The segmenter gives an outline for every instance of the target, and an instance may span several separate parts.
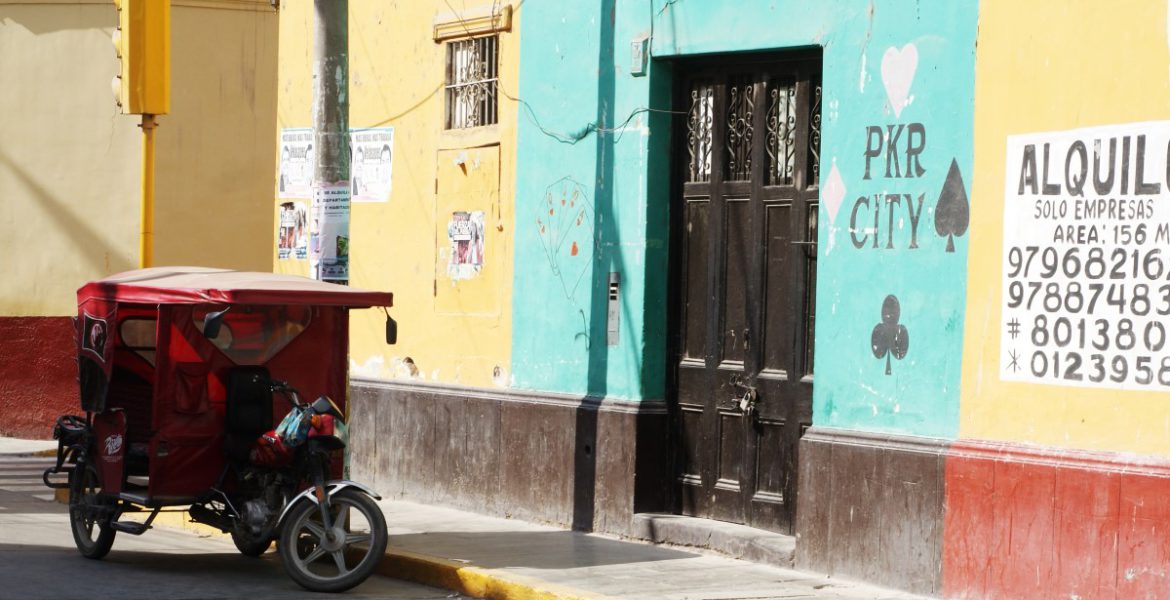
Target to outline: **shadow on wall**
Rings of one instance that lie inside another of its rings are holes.
[[[614,50],[615,0],[601,0],[600,5],[596,132],[594,227],[594,253],[590,315],[587,381],[587,394],[590,400],[582,404],[577,413],[577,440],[575,456],[573,498],[573,529],[591,532],[594,528],[596,488],[598,402],[606,396],[608,375],[607,314],[609,276],[611,272],[620,273],[624,270],[620,255],[620,237],[615,224],[613,209],[614,144],[611,137],[609,117],[612,113],[615,99]]]
[[[19,26],[36,36],[67,31],[113,30],[117,23],[117,12],[112,2],[86,5],[80,4],[34,4],[0,5],[0,30],[9,27]]]
[[[75,212],[79,207],[75,204],[71,205],[54,196],[43,184],[14,161],[0,147],[0,169],[9,171],[29,191],[38,204],[57,226],[54,231],[63,233],[62,239],[69,239],[80,251],[75,256],[83,257],[94,272],[105,273],[111,269],[115,272],[133,268],[137,257],[132,257],[110,244],[98,234],[96,227],[97,222],[86,222]],[[109,255],[109,265],[105,260]]]

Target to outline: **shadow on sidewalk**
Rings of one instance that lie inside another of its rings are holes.
[[[389,547],[436,557],[468,562],[471,566],[494,568],[518,567],[540,569],[555,569],[582,568],[620,564],[641,563],[693,558],[700,555],[639,543],[611,540],[569,531],[541,531],[527,532],[505,531],[501,532],[447,532],[391,534]]]

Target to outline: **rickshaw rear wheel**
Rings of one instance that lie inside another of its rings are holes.
[[[365,581],[384,556],[388,536],[384,517],[381,510],[371,498],[358,490],[346,488],[329,495],[334,515],[348,514],[350,526],[359,518],[361,522],[356,531],[343,527],[344,523],[335,523],[331,532],[326,532],[320,520],[319,506],[311,501],[302,501],[289,512],[283,524],[278,546],[284,569],[295,582],[308,590],[318,592],[339,592],[347,590]],[[327,538],[326,533],[332,533],[332,538]]]
[[[112,508],[112,503],[99,497],[100,482],[96,466],[87,462],[79,462],[70,474],[69,517],[75,545],[83,556],[93,559],[100,559],[107,555],[112,546],[116,532],[110,525],[113,513],[106,510]]]
[[[232,540],[239,552],[243,555],[250,557],[258,557],[266,552],[272,544],[272,540],[268,538],[258,539],[245,529],[247,525],[240,525],[230,531]]]

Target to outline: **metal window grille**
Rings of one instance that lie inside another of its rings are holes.
[[[498,36],[489,36],[448,42],[446,73],[446,108],[445,129],[467,128],[495,124],[497,120]]]

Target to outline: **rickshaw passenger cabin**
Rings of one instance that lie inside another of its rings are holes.
[[[348,309],[392,305],[392,294],[366,291],[285,275],[187,267],[171,267],[131,271],[88,284],[78,290],[77,340],[82,409],[94,413],[94,430],[103,459],[99,464],[106,492],[128,495],[144,505],[173,504],[205,491],[221,477],[226,461],[240,459],[256,436],[274,427],[273,414],[283,414],[283,401],[270,392],[266,383],[272,376],[285,380],[311,397],[327,394],[344,410],[347,386]],[[145,488],[134,485],[137,477],[148,476]],[[209,314],[219,324],[205,332]],[[132,478],[122,490],[124,475]]]

